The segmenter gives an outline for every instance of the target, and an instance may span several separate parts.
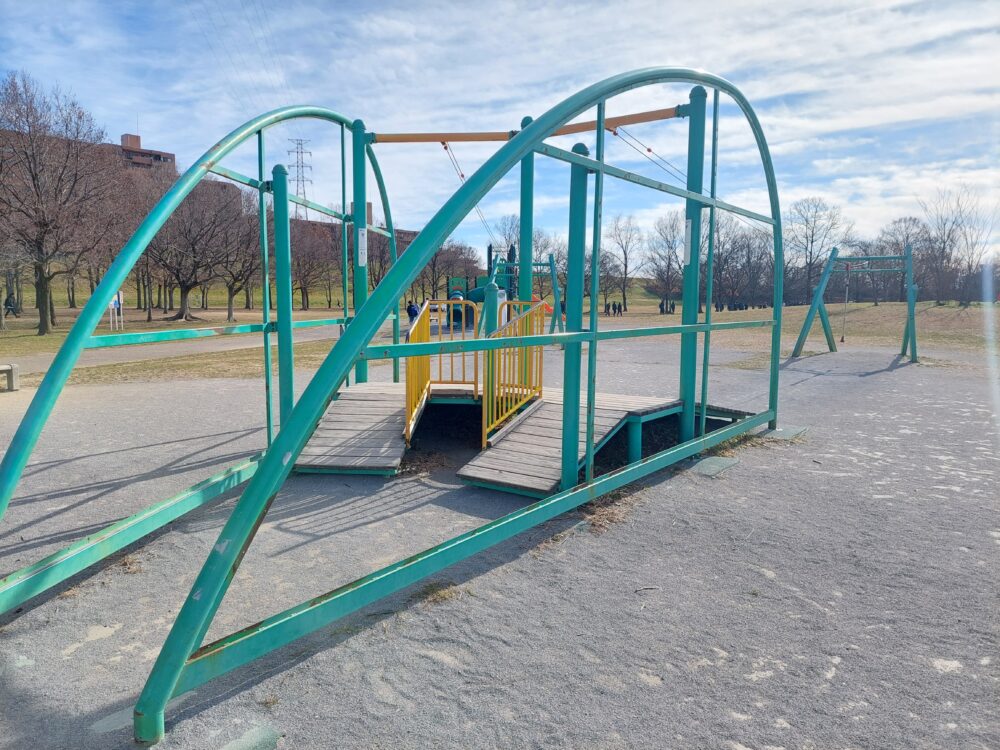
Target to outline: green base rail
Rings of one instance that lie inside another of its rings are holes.
[[[150,506],[34,563],[9,574],[0,580],[0,614],[9,612],[93,565],[246,482],[256,472],[262,453],[232,466],[164,500]]]

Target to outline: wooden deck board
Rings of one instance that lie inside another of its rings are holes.
[[[558,490],[561,476],[562,412],[562,390],[546,388],[541,405],[522,417],[501,435],[494,436],[490,446],[459,470],[458,476],[468,481],[535,492],[553,493]],[[615,430],[631,415],[639,416],[668,408],[676,403],[661,398],[597,393],[595,401],[594,438],[597,445]],[[580,416],[578,456],[581,461],[586,453],[586,405],[581,405]]]
[[[330,405],[296,462],[296,466],[305,470],[318,470],[384,473],[398,471],[405,449],[403,434],[405,423],[405,385],[393,383],[365,383],[344,389]]]

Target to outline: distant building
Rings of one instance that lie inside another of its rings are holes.
[[[140,168],[149,168],[160,165],[168,165],[175,166],[175,155],[171,153],[142,148],[140,136],[135,134],[121,134],[121,151],[125,161],[128,166]]]

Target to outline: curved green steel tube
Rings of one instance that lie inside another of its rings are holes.
[[[197,184],[209,174],[212,167],[241,144],[261,131],[286,120],[306,118],[319,119],[350,126],[352,120],[332,110],[315,106],[298,105],[279,108],[250,120],[231,132],[200,157],[177,181],[161,199],[118,254],[68,334],[45,375],[0,464],[0,520],[5,512],[29,457],[48,418],[88,339],[99,323],[108,302],[121,286],[147,246],[172,213]],[[376,173],[385,214],[389,217],[388,199],[376,165]],[[368,150],[375,166],[374,154]]]
[[[386,228],[389,234],[390,264],[395,265],[398,256],[395,231],[390,209],[387,192],[381,170],[372,145],[369,142],[366,146],[366,152],[371,165],[381,200],[386,223]],[[400,314],[398,300],[394,312],[392,324],[393,334],[393,343],[398,345],[400,334]],[[395,357],[393,361],[393,382],[399,382],[400,375],[399,358]]]
[[[358,310],[353,321],[333,347],[293,409],[290,420],[281,429],[234,508],[195,581],[164,644],[136,706],[134,720],[137,740],[155,741],[164,735],[163,712],[189,656],[196,649],[205,618],[211,618],[273,497],[277,493],[326,408],[332,390],[341,382],[405,290],[450,234],[493,186],[551,133],[597,103],[630,90],[653,84],[674,83],[702,84],[724,91],[739,105],[751,127],[762,158],[774,227],[776,325],[773,333],[770,406],[777,414],[777,359],[780,336],[781,271],[784,267],[780,228],[780,209],[772,161],[759,121],[745,96],[729,81],[706,72],[679,68],[648,68],[614,76],[583,89],[547,111],[496,151],[452,196],[432,218]]]

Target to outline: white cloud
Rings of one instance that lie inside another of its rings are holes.
[[[841,204],[862,231],[871,232],[901,212],[916,212],[916,198],[939,187],[969,182],[985,193],[996,186],[996,152],[980,131],[966,134],[971,154],[952,159],[961,142],[934,143],[925,136],[908,150],[899,133],[930,133],[948,123],[979,121],[997,137],[1000,5],[991,1],[928,2],[847,0],[818,6],[805,0],[704,3],[618,2],[371,3],[360,10],[326,3],[292,2],[277,6],[258,0],[229,4],[216,0],[134,6],[129,13],[95,0],[46,6],[0,0],[0,60],[72,89],[109,129],[111,137],[134,128],[136,115],[146,144],[175,152],[188,164],[223,134],[258,112],[291,103],[315,103],[361,118],[375,131],[511,129],[589,83],[625,70],[665,63],[711,69],[736,83],[756,107],[775,159],[784,205],[805,194],[819,194]],[[398,226],[420,227],[459,185],[440,146],[385,145],[378,148]],[[759,210],[765,206],[756,151],[749,130],[729,107],[720,120],[720,188],[725,198]],[[268,137],[271,160],[285,160],[286,136],[310,138],[314,169],[313,198],[323,203],[340,203],[339,146],[336,129],[310,122],[277,127]],[[659,154],[684,170],[687,128],[683,121],[637,126],[631,130]],[[609,102],[609,114],[663,107],[686,100],[686,86],[654,86],[630,92]],[[538,222],[564,232],[566,179],[543,176],[536,191]],[[491,219],[517,209],[516,170],[482,205]],[[608,159],[669,182],[665,172],[611,137]],[[629,191],[615,208],[630,209],[649,224],[663,197]],[[492,152],[496,144],[459,144],[457,152],[467,175]],[[474,215],[459,230],[460,236],[482,242],[484,233]],[[253,155],[247,149],[232,158],[235,169],[253,170]],[[874,150],[890,154],[876,162],[864,155]]]

